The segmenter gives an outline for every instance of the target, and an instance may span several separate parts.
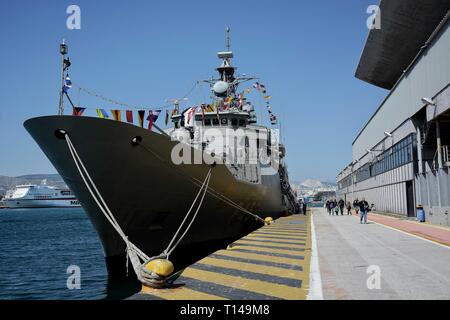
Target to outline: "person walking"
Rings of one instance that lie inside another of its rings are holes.
[[[347,206],[347,215],[352,215],[351,211],[352,207],[350,201],[347,201],[346,208]]]
[[[306,215],[307,208],[307,204],[305,199],[302,204],[302,210],[304,215]]]
[[[355,214],[358,215],[359,211],[359,200],[357,199],[355,199],[353,203],[353,207],[355,211]]]
[[[325,205],[329,215],[331,215],[331,201],[327,200]]]
[[[339,214],[339,207],[338,203],[336,199],[334,199],[333,204],[334,209],[334,213],[337,217]]]
[[[341,215],[344,215],[344,211],[345,203],[343,199],[340,199],[339,202],[339,207]]]
[[[362,224],[364,220],[364,224],[367,224],[367,215],[369,208],[368,202],[364,200],[366,199],[365,198],[361,198],[363,199],[359,202],[360,218],[360,224]]]

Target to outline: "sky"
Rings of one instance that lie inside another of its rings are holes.
[[[167,99],[180,97],[188,93],[197,80],[208,79],[217,72],[213,69],[220,65],[216,53],[225,49],[224,30],[229,25],[232,34],[231,45],[235,55],[233,64],[238,67],[238,72],[259,77],[272,97],[272,111],[281,119],[290,180],[301,181],[309,178],[325,181],[335,181],[335,177],[351,160],[351,144],[358,133],[389,92],[356,79],[354,74],[368,34],[366,22],[370,15],[366,11],[369,5],[378,4],[378,0],[298,0],[284,1],[248,0],[208,1],[204,0],[154,1],[35,1],[0,1],[0,175],[14,176],[38,173],[56,173],[55,169],[23,127],[23,122],[32,117],[56,114],[58,109],[60,81],[60,63],[59,44],[64,37],[69,47],[69,54],[72,64],[69,73],[73,83],[115,100],[138,106],[159,107],[165,105]],[[71,88],[70,94],[75,103],[92,108],[111,109],[115,106]],[[69,16],[65,11],[70,4],[77,4],[81,10],[81,29],[69,30],[65,24]],[[197,86],[189,96],[189,105],[208,102],[209,87]],[[262,98],[253,92],[246,97],[253,102],[264,123],[268,123],[268,118]],[[94,116],[95,109],[87,109],[86,116]],[[66,115],[71,111],[66,102]]]

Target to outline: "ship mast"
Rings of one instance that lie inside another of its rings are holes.
[[[68,48],[66,44],[65,45],[65,40],[63,39],[61,44],[60,44],[61,64],[61,84],[60,95],[59,104],[58,115],[63,115],[64,113],[64,101],[63,97],[64,93],[64,84],[65,78],[64,74],[65,68],[65,56],[68,52]]]
[[[230,52],[231,42],[230,31],[230,27],[227,27],[226,30],[226,43],[227,51]]]

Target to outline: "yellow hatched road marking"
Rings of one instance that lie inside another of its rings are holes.
[[[258,234],[262,234],[262,233],[266,234],[270,234],[291,235],[296,235],[305,234],[308,232],[306,231],[291,231],[287,232],[281,231],[274,231],[262,230],[258,230],[253,233]]]
[[[281,235],[265,234],[261,233],[253,233],[250,235],[246,236],[246,238],[252,236],[256,236],[269,239],[285,239],[298,240],[302,240],[306,238],[306,236],[305,235],[299,236],[300,235],[295,236],[293,235],[289,236]]]
[[[304,232],[308,230],[306,229],[292,229],[276,228],[262,228],[258,230],[266,231],[270,231],[285,232]]]
[[[304,289],[290,287],[285,285],[270,283],[258,280],[244,278],[233,276],[207,271],[189,268],[184,271],[183,276],[185,277],[192,278],[197,280],[210,282],[225,286],[271,296],[286,299],[301,299],[305,297],[306,293]]]
[[[307,226],[302,224],[296,225],[289,225],[276,223],[274,224],[264,226],[264,228],[277,228],[294,229],[306,229],[307,227]]]
[[[265,266],[229,260],[225,260],[214,258],[205,258],[198,263],[205,264],[220,267],[224,267],[239,270],[257,273],[269,275],[279,276],[285,278],[305,280],[308,275],[301,271],[270,266]]]
[[[216,252],[216,254],[221,255],[232,257],[236,257],[240,258],[257,260],[262,261],[266,261],[270,262],[287,264],[295,266],[302,266],[302,261],[303,260],[290,258],[274,256],[259,254],[249,253],[245,252],[241,252],[230,250],[221,250]]]
[[[276,239],[272,238],[270,239],[266,237],[262,236],[261,236],[251,235],[253,236],[248,236],[238,241],[246,240],[244,241],[261,240],[272,241],[276,242],[279,241],[286,242],[294,244],[299,243],[299,242],[303,243],[307,240],[305,239],[292,240],[288,239]]]
[[[227,300],[226,298],[219,296],[209,294],[189,289],[185,287],[161,289],[152,288],[143,286],[141,292],[141,293],[148,294],[167,300]]]
[[[240,246],[239,244],[235,244],[232,248],[231,250],[235,249],[239,249],[255,251],[267,253],[267,254],[276,253],[291,255],[299,255],[303,256],[303,252],[298,252],[291,250],[287,250],[275,248],[271,249],[272,248],[262,248],[258,246]]]
[[[305,245],[291,244],[278,243],[268,242],[263,242],[253,241],[250,239],[243,239],[236,242],[234,243],[238,245],[242,243],[243,244],[251,244],[257,246],[261,246],[277,248],[284,248],[301,249],[305,248]],[[292,250],[290,251],[293,253],[296,251]]]

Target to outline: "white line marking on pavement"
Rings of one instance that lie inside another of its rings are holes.
[[[450,247],[432,240],[410,233],[407,232],[393,227],[388,226],[384,224],[376,222],[372,220],[368,220],[371,222],[384,227],[394,230],[399,232],[422,240],[439,246],[443,247],[447,249],[450,249]]]
[[[307,300],[323,300],[323,296],[321,278],[318,255],[317,245],[312,210],[311,213],[311,256],[310,265],[309,288],[309,292],[307,296]]]

